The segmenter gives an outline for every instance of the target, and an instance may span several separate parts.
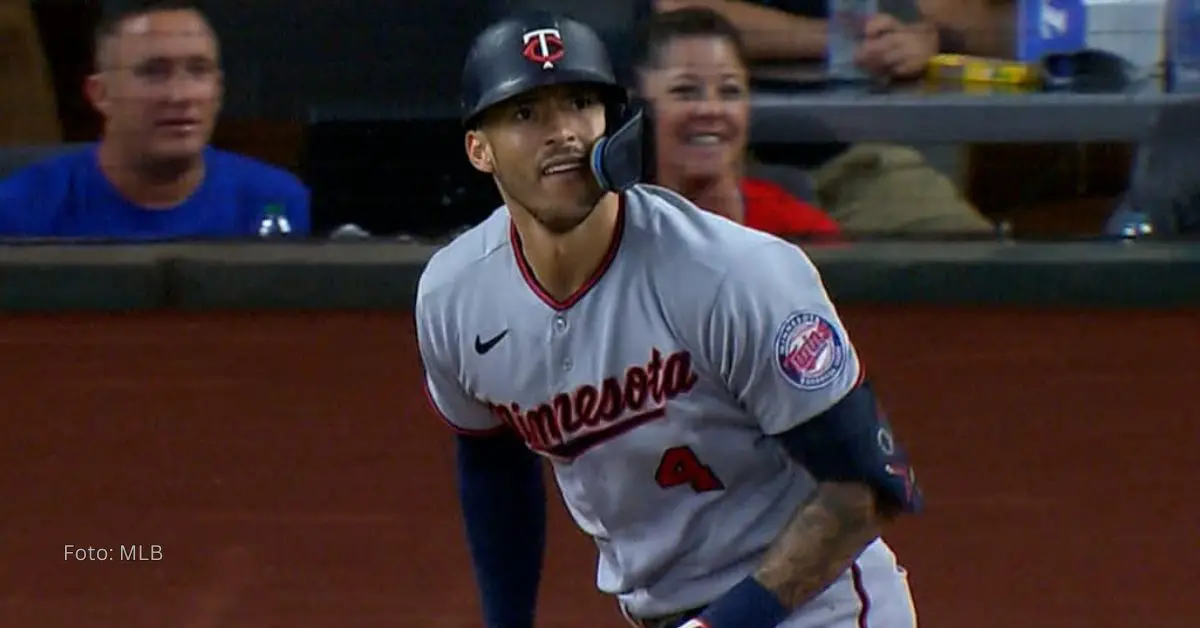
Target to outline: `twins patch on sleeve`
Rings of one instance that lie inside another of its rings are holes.
[[[775,362],[778,370],[788,383],[801,390],[810,391],[820,390],[834,382],[846,367],[848,360],[847,344],[837,326],[821,315],[806,311],[796,311],[789,315],[780,326],[775,337]]]

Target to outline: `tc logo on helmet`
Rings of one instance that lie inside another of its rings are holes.
[[[543,28],[529,31],[523,34],[523,46],[522,55],[527,59],[542,66],[544,70],[554,69],[554,63],[562,58],[565,54],[565,47],[559,30],[555,28]]]

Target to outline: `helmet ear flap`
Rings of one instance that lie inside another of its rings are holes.
[[[653,139],[654,135],[652,109],[643,102],[635,101],[628,104],[618,104],[611,107],[609,118],[611,131],[594,144],[590,157],[590,162],[592,173],[603,189],[614,192],[621,192],[636,184],[653,182],[657,162]]]

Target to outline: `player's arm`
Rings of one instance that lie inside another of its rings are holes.
[[[456,456],[459,492],[467,537],[487,628],[533,628],[543,555],[546,520],[546,500],[540,462],[510,430],[493,436],[458,435]]]
[[[458,491],[470,553],[480,594],[486,628],[532,628],[544,549],[546,510],[546,499],[540,461],[478,401],[470,397],[459,382],[447,330],[442,317],[430,316],[419,295],[417,309],[417,332],[427,393],[434,410],[455,430]]]
[[[921,496],[905,454],[881,414],[868,382],[863,380],[831,408],[806,422],[779,435],[787,451],[809,470],[818,481],[817,491],[801,507],[770,550],[755,575],[756,580],[778,597],[787,609],[794,609],[808,601],[839,577],[868,545],[880,535],[882,526],[901,513],[919,510]]]
[[[766,434],[779,438],[785,449],[810,471],[819,484],[811,497],[799,507],[752,575],[706,609],[695,625],[713,628],[775,626],[834,582],[881,532],[881,526],[899,513],[919,509],[921,499],[903,450],[892,436],[840,320],[822,286],[817,271],[798,248],[783,242],[767,244],[753,255],[744,255],[725,278],[704,330],[707,359]]]

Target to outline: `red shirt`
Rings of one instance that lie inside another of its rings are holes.
[[[830,236],[838,234],[840,230],[836,222],[820,209],[793,196],[780,186],[762,179],[742,178],[741,189],[745,206],[744,224],[748,227],[779,236]]]

